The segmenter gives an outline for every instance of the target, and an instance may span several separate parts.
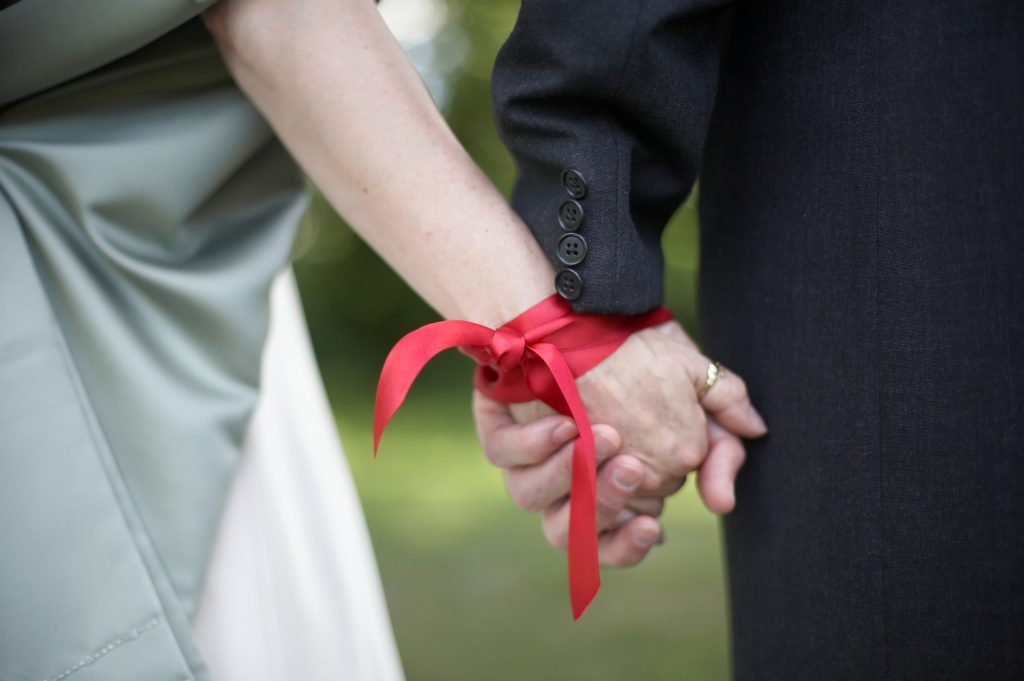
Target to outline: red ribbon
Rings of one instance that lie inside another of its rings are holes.
[[[575,620],[583,614],[600,588],[596,515],[596,458],[591,424],[574,380],[604,360],[634,332],[671,320],[672,314],[664,307],[638,316],[575,314],[570,304],[555,294],[495,330],[472,322],[451,320],[428,324],[404,336],[387,356],[379,381],[374,416],[374,448],[375,456],[385,427],[404,400],[417,375],[436,354],[456,346],[479,362],[474,379],[476,388],[489,398],[509,404],[540,399],[558,412],[572,417],[580,431],[573,448],[568,556],[570,598]]]

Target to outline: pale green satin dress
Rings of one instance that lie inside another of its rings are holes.
[[[257,111],[232,84],[191,2],[24,0],[0,12],[0,680],[11,681],[70,679],[77,681],[174,681],[209,678],[190,630],[225,494],[240,457],[240,441],[258,394],[260,355],[268,324],[268,289],[287,259],[305,202],[302,177]]]

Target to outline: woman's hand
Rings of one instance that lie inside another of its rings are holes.
[[[479,436],[489,461],[505,470],[506,486],[515,504],[523,510],[540,513],[543,533],[550,544],[563,550],[567,547],[572,448],[577,431],[573,422],[565,416],[550,415],[526,424],[517,423],[507,405],[491,400],[476,391],[473,406]],[[657,520],[661,510],[661,500],[642,500],[649,505],[644,516],[625,509],[644,477],[643,463],[630,455],[619,454],[621,439],[615,429],[598,423],[593,428],[599,470],[597,480],[597,525],[599,532],[599,558],[605,566],[627,566],[637,564],[661,538],[661,527]]]

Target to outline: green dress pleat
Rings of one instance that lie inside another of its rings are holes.
[[[207,678],[188,623],[196,607],[225,494],[240,455],[242,437],[258,394],[260,354],[267,330],[269,283],[287,261],[305,200],[301,175],[257,111],[232,84],[191,3],[150,3],[163,11],[124,2],[77,3],[25,0],[0,13],[0,208],[0,680],[153,681]],[[25,71],[11,76],[8,60],[17,58]]]

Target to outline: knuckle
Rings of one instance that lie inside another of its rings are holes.
[[[670,475],[675,478],[681,477],[698,468],[703,458],[703,453],[697,444],[691,443],[686,443],[678,445],[671,460],[671,465],[669,471]]]
[[[546,539],[551,546],[560,550],[566,550],[568,545],[568,528],[561,523],[551,521],[546,519],[542,523],[542,529]]]
[[[652,409],[643,409],[634,414],[630,414],[628,421],[637,432],[649,432],[657,429],[661,424],[661,419],[659,414]]]
[[[649,451],[653,453],[660,453],[671,452],[675,447],[677,438],[675,433],[671,430],[667,428],[658,428],[652,432],[648,440]]]
[[[497,465],[495,461],[495,457],[493,448],[488,441],[483,438],[480,438],[480,442],[482,451],[486,460],[493,465]]]
[[[605,555],[601,560],[601,564],[606,567],[618,568],[623,567],[628,567],[628,563],[624,561],[622,556],[618,554],[613,554],[609,555]]]
[[[645,476],[642,485],[642,490],[649,493],[657,492],[666,486],[668,479],[666,475],[652,469],[648,469],[645,473]]]
[[[688,438],[679,444],[678,448],[680,452],[680,456],[688,468],[687,473],[697,468],[702,464],[708,453],[708,442],[706,432],[706,428],[702,426],[693,433],[692,437]]]
[[[652,499],[654,500],[649,500],[650,502],[645,509],[645,514],[655,518],[657,518],[661,516],[664,510],[664,499]]]
[[[596,498],[597,511],[602,514],[613,515],[623,508],[625,500],[620,493],[617,492],[611,484],[602,484],[599,480]]]
[[[618,567],[632,567],[638,564],[645,556],[645,554],[629,553],[623,556],[618,565]]]
[[[526,471],[518,469],[505,472],[506,488],[510,497],[515,505],[522,510],[533,513],[543,510],[543,488],[536,480],[532,480]]]
[[[514,483],[510,481],[508,485],[508,492],[514,504],[523,511],[532,512],[539,510],[537,507],[537,496],[534,490],[530,487],[523,485]]]
[[[617,567],[622,568],[632,566],[639,562],[640,556],[635,555],[634,551],[630,548],[619,545],[615,545],[609,552],[605,561],[605,565],[612,567]]]
[[[665,491],[667,495],[675,494],[677,492],[685,485],[687,479],[684,475],[670,480],[667,484]]]
[[[495,446],[493,442],[482,438],[481,442],[485,458],[493,465],[500,468],[504,468],[503,464],[503,458],[499,449]]]
[[[559,456],[559,460],[557,466],[557,473],[560,480],[570,480],[572,475],[573,461],[573,452],[571,450],[563,451]]]
[[[527,448],[518,448],[512,451],[506,452],[506,467],[532,467],[542,462],[544,458],[537,454],[534,450]]]
[[[667,477],[672,478],[677,478],[687,474],[690,468],[690,464],[683,455],[678,453],[669,460],[667,468]],[[667,482],[664,477],[661,481],[662,488]]]

